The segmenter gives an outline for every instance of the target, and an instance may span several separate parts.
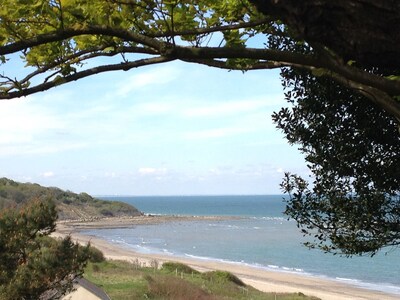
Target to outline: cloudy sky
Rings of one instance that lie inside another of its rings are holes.
[[[108,73],[69,84],[25,98],[9,101],[0,101],[0,176],[24,182],[33,182],[48,186],[56,186],[76,192],[86,192],[96,195],[166,195],[271,194],[280,193],[279,184],[285,170],[303,174],[307,173],[303,158],[295,146],[289,146],[281,133],[276,129],[271,120],[271,114],[285,104],[278,71],[231,72],[178,62],[164,64],[123,72]]]

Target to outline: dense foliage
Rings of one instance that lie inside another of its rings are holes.
[[[400,194],[400,138],[397,121],[376,106],[371,104],[364,98],[328,79],[315,77],[310,73],[293,69],[287,69],[282,72],[287,91],[286,96],[293,108],[284,108],[273,116],[278,128],[282,129],[288,141],[292,144],[299,144],[314,178],[311,187],[304,179],[294,175],[287,174],[282,186],[284,191],[292,195],[285,213],[297,220],[304,233],[315,237],[315,243],[307,243],[311,247],[317,246],[326,251],[343,253],[347,255],[368,253],[373,254],[384,246],[400,245],[400,198],[396,196]]]
[[[286,213],[297,221],[304,234],[314,236],[314,242],[306,242],[308,246],[321,248],[326,251],[348,255],[369,253],[373,255],[382,247],[400,245],[400,144],[399,123],[393,116],[389,115],[377,105],[369,102],[365,97],[339,84],[327,76],[321,77],[313,72],[296,68],[283,68],[281,73],[286,99],[291,107],[282,109],[273,115],[273,119],[279,129],[283,131],[289,143],[300,145],[299,150],[304,154],[314,181],[309,185],[304,178],[287,173],[282,184],[283,191],[290,195]],[[308,53],[315,51],[307,44],[298,44],[291,39],[270,37],[269,42],[271,47],[278,49],[292,49],[299,52]]]
[[[83,248],[71,241],[70,236],[58,241],[47,238],[50,233],[54,231],[57,214],[54,203],[49,200],[45,201],[36,200],[28,203],[17,209],[5,209],[0,212],[0,298],[5,300],[10,299],[58,299],[66,293],[72,290],[74,279],[82,275],[86,263],[90,256],[89,245]]]

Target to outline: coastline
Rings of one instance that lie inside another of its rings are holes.
[[[336,299],[341,300],[382,299],[391,300],[398,299],[398,295],[395,295],[373,290],[366,289],[342,282],[306,275],[280,271],[268,270],[251,266],[220,261],[215,261],[161,254],[149,254],[139,253],[96,237],[83,234],[79,231],[84,229],[119,228],[129,227],[139,225],[157,224],[165,222],[175,221],[202,220],[220,220],[229,218],[231,217],[202,217],[158,216],[150,215],[152,216],[144,216],[128,218],[110,218],[97,220],[81,221],[72,220],[59,222],[53,237],[60,237],[71,235],[74,241],[84,244],[88,242],[102,251],[107,259],[134,261],[138,260],[141,264],[150,265],[151,260],[156,260],[161,263],[167,261],[174,261],[186,264],[200,271],[205,271],[218,269],[228,271],[236,275],[247,284],[266,292],[300,292],[311,296],[315,296],[325,300],[332,300]]]

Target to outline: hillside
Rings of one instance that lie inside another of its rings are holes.
[[[56,204],[58,212],[59,220],[74,219],[85,219],[111,217],[116,217],[137,216],[143,214],[134,207],[126,203],[114,201],[107,201],[94,198],[86,193],[77,194],[69,191],[64,191],[55,187],[43,187],[38,184],[26,183],[21,183],[5,178],[0,178],[0,209],[8,207],[20,205],[32,199],[40,199],[51,198]]]

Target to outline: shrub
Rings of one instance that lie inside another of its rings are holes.
[[[7,198],[8,194],[6,190],[1,189],[0,192],[0,197]]]
[[[176,262],[164,262],[162,266],[162,270],[163,270],[170,273],[175,272],[187,274],[199,274],[200,272],[184,264]]]
[[[63,202],[65,204],[69,205],[73,202],[71,201],[73,200],[67,198],[63,199],[62,203]]]
[[[93,264],[92,267],[93,272],[99,272],[100,270],[100,266],[97,264]]]
[[[214,297],[199,287],[191,283],[181,279],[174,276],[164,277],[159,277],[153,278],[149,276],[145,278],[147,279],[149,291],[150,296],[159,299],[184,300],[190,299],[193,300],[209,300],[216,298]]]
[[[105,259],[103,252],[96,248],[92,246],[90,246],[89,249],[89,261],[96,263],[103,262]]]
[[[246,286],[238,277],[229,272],[225,271],[216,271],[206,272],[201,275],[205,279],[218,283],[231,282],[237,285],[242,286]]]
[[[104,216],[112,217],[114,215],[113,212],[107,209],[102,209],[101,208],[100,213]]]

